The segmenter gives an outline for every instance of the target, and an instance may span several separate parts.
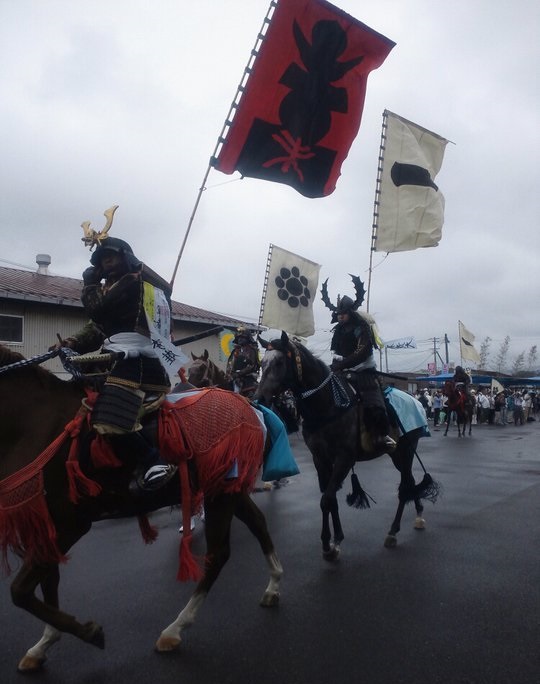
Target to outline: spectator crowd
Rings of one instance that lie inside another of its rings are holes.
[[[499,391],[493,391],[488,387],[478,387],[477,389],[471,388],[470,392],[476,403],[473,424],[504,426],[510,424],[517,426],[536,420],[540,410],[540,393],[525,388],[507,389]],[[415,397],[423,406],[429,419],[435,428],[446,420],[447,408],[447,398],[441,389],[432,389],[424,388],[416,391]]]

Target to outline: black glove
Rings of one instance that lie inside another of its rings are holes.
[[[82,274],[83,281],[85,286],[96,285],[100,283],[102,276],[101,270],[93,266],[89,266]]]
[[[336,372],[342,370],[343,366],[343,362],[339,360],[333,360],[330,366],[330,369],[334,372]]]

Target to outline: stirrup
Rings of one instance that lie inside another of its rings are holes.
[[[143,489],[152,491],[159,488],[171,479],[177,471],[177,466],[170,464],[160,464],[152,466],[148,469],[142,478]]]
[[[133,495],[137,495],[155,492],[167,484],[173,478],[177,471],[177,466],[170,464],[158,464],[150,467],[148,470],[137,473],[134,479],[129,486],[130,491]]]

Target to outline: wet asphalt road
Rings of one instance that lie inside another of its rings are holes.
[[[428,471],[443,484],[443,493],[436,505],[425,504],[426,531],[413,530],[414,509],[406,510],[396,550],[385,549],[382,544],[394,513],[398,478],[388,457],[358,466],[359,481],[378,503],[366,511],[348,509],[343,496],[351,490],[348,479],[341,494],[341,512],[346,537],[338,564],[326,564],[320,553],[319,493],[310,457],[299,436],[290,439],[302,472],[284,487],[253,495],[265,514],[285,571],[279,609],[264,609],[257,606],[267,582],[266,566],[256,542],[238,521],[234,522],[231,558],[178,652],[158,656],[152,648],[162,628],[171,622],[186,602],[193,586],[176,583],[179,511],[163,510],[152,517],[161,534],[154,546],[143,546],[135,520],[102,522],[73,549],[71,561],[62,568],[61,599],[63,608],[83,621],[94,619],[105,627],[106,649],[102,652],[67,635],[52,649],[44,670],[31,679],[52,684],[295,684],[325,684],[333,682],[384,684],[531,684],[540,681],[540,421],[520,427],[476,426],[473,437],[459,440],[455,432],[444,438],[441,431],[420,442],[419,453]],[[0,579],[0,683],[25,681],[15,668],[21,656],[41,635],[42,625],[10,603],[9,579]],[[203,544],[202,524],[196,528],[196,543]],[[415,465],[417,480],[424,473]]]

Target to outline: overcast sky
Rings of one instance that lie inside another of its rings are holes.
[[[437,182],[447,201],[442,241],[438,247],[374,257],[370,307],[385,340],[414,335],[418,342],[417,351],[388,352],[389,370],[417,370],[433,359],[433,338],[450,337],[449,360],[459,363],[458,319],[476,336],[476,347],[489,335],[493,360],[505,336],[512,337],[510,360],[540,341],[540,315],[538,306],[540,186],[539,103],[540,4],[534,0],[454,0],[450,4],[428,0],[338,0],[336,5],[397,43],[382,66],[370,74],[362,123],[332,196],[307,200],[288,186],[211,171],[176,278],[173,299],[257,323],[270,242],[321,264],[321,281],[329,277],[330,298],[354,293],[349,273],[368,279],[374,192],[383,112],[386,108],[450,140]],[[104,227],[103,211],[118,203],[112,234],[130,241],[137,256],[169,280],[209,161],[269,4],[267,0],[0,0],[0,230],[0,265],[35,268],[35,254],[50,253],[52,274],[79,278],[90,257],[81,240],[81,221],[90,220],[95,228]],[[330,314],[319,299],[314,307],[316,332],[307,345],[328,360]]]

